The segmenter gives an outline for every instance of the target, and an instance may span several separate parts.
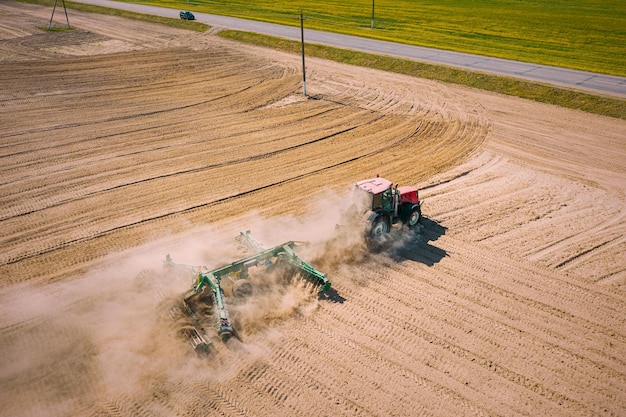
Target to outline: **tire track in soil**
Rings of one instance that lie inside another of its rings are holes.
[[[285,73],[266,68],[258,73],[250,73],[248,80],[242,80],[239,69],[244,68],[242,63],[235,63],[225,70],[209,62],[204,68],[199,81],[197,73],[200,69],[173,77],[168,67],[175,63],[177,59],[187,59],[192,61],[200,57],[203,62],[210,59],[197,53],[182,55],[179,50],[169,53],[133,53],[129,56],[135,57],[146,67],[158,65],[163,71],[150,71],[159,78],[167,78],[161,81],[146,80],[147,73],[143,73],[141,79],[130,73],[114,74],[104,78],[96,72],[103,68],[112,68],[128,61],[129,55],[122,54],[113,62],[109,62],[110,56],[99,59],[103,61],[91,69],[92,61],[85,59],[58,62],[59,70],[52,74],[46,74],[38,85],[50,85],[52,80],[55,91],[63,91],[52,103],[60,103],[72,110],[76,101],[101,101],[105,103],[111,99],[116,102],[118,97],[125,106],[119,107],[96,108],[97,112],[92,113],[92,118],[101,114],[103,118],[89,123],[111,120],[125,120],[129,118],[128,113],[140,114],[152,91],[158,93],[157,98],[162,94],[163,89],[177,91],[175,84],[185,82],[185,88],[180,91],[180,96],[170,96],[170,101],[178,102],[183,100],[187,106],[198,105],[204,102],[209,103],[221,97],[230,97],[238,91],[281,78]],[[221,80],[220,89],[212,89],[209,100],[206,93],[201,94],[193,88],[198,82],[208,87],[207,83]],[[24,74],[30,79],[34,76],[40,77],[45,68],[54,67],[54,63],[47,63],[43,68],[40,62]],[[27,130],[20,130],[29,135],[42,130],[32,128],[23,118],[17,117],[6,121],[23,124]],[[79,119],[72,124],[53,125],[42,128],[47,131],[70,126],[79,126],[84,123]],[[168,102],[150,104],[159,106],[159,112],[175,110],[177,106],[167,107]],[[59,80],[71,79],[72,83],[64,87],[57,84]],[[39,88],[36,97],[39,101],[54,98],[42,96]],[[73,77],[67,77],[65,73],[79,66]],[[11,136],[14,128],[3,133],[3,140]],[[101,92],[93,91],[94,84],[103,86]],[[5,69],[15,77],[15,71],[10,67]],[[189,103],[189,99],[198,98],[197,103]],[[17,72],[24,71],[20,63]],[[82,80],[84,80],[85,90],[81,90]],[[18,108],[21,114],[27,109]],[[217,68],[222,74],[211,69]],[[30,97],[28,105],[33,101]]]
[[[301,399],[304,395],[309,396],[312,390],[318,398],[314,403],[323,404],[329,401],[332,406],[303,410],[301,402],[289,401],[297,415],[344,415],[373,415],[372,410],[364,409],[342,393],[346,390],[343,382],[338,380],[334,374],[337,368],[329,368],[335,365],[335,361],[329,358],[332,364],[325,364],[328,368],[323,370],[319,364],[307,360],[292,352],[307,349],[310,353],[311,347],[308,342],[299,338],[290,339],[285,345],[277,349],[262,374],[256,376],[251,382],[262,387],[272,387],[271,394],[276,398],[278,406],[282,408],[286,399],[290,398]],[[288,392],[281,392],[280,387],[284,381],[295,378],[293,386]],[[307,390],[306,394],[293,392],[295,390]],[[328,369],[334,369],[332,373]],[[380,396],[379,392],[374,396]]]
[[[480,392],[469,388],[474,385],[477,377],[465,374],[456,375],[455,369],[463,367],[464,370],[473,374],[480,374],[478,364],[474,364],[478,355],[460,355],[460,358],[444,358],[449,351],[458,356],[462,350],[459,346],[452,344],[441,336],[427,332],[404,322],[407,318],[402,314],[391,314],[386,304],[383,309],[354,307],[362,311],[348,310],[357,319],[343,323],[344,328],[337,328],[347,332],[349,328],[359,327],[358,323],[371,315],[384,315],[387,319],[377,325],[386,325],[391,330],[382,335],[370,335],[371,341],[367,344],[376,346],[374,352],[384,352],[386,356],[390,356],[389,348],[383,347],[389,344],[397,349],[396,353],[401,359],[400,363],[413,364],[411,371],[422,379],[422,383],[426,385],[440,397],[435,403],[449,403],[450,396],[455,397],[453,401],[463,409],[472,410],[472,414],[491,415],[494,411],[488,411],[494,400],[490,398],[484,398],[481,391],[496,392],[488,387],[501,387],[504,381],[491,381],[491,378],[479,377]],[[402,329],[396,326],[388,325],[395,320],[402,323]],[[519,413],[513,404],[508,403],[506,408]],[[452,363],[460,359],[468,362],[461,364]],[[422,352],[416,357],[415,351]],[[471,372],[471,367],[478,368]],[[368,330],[361,328],[362,333]],[[332,319],[338,320],[337,316]],[[402,340],[401,344],[396,342]],[[511,392],[515,391],[509,387]]]
[[[439,411],[445,414],[454,415],[470,414],[475,415],[487,415],[483,409],[444,385],[435,382],[431,372],[420,371],[424,366],[422,361],[406,354],[398,346],[398,338],[391,336],[392,344],[373,333],[371,319],[363,320],[370,312],[365,313],[357,306],[347,309],[343,306],[341,314],[321,315],[333,323],[332,331],[316,317],[313,325],[316,332],[304,330],[296,332],[308,336],[305,342],[306,349],[301,360],[330,356],[337,359],[330,367],[341,381],[355,381],[355,386],[348,392],[354,393],[360,401],[370,405],[370,414],[383,413],[393,415],[402,415],[402,409],[416,410],[422,408],[422,401],[428,400],[448,405]],[[340,359],[348,355],[361,366],[351,367]],[[402,375],[406,378],[388,386],[382,382],[392,380],[395,375]],[[367,400],[358,397],[358,392],[373,391],[378,395],[368,396]],[[391,327],[386,319],[376,320],[374,324]],[[411,338],[403,340],[407,345],[411,343]],[[292,325],[294,332],[300,328]],[[344,316],[352,318],[346,320]],[[402,404],[401,409],[397,407]]]
[[[193,168],[181,169],[159,175],[149,177],[139,180],[117,185],[112,187],[99,189],[93,192],[87,192],[83,189],[76,190],[72,197],[44,205],[39,208],[17,213],[7,217],[0,217],[0,221],[7,220],[12,218],[30,214],[50,208],[61,206],[69,202],[75,202],[92,197],[115,190],[152,181],[194,173],[201,173],[213,169],[261,160],[273,156],[277,156],[285,152],[296,150],[303,147],[334,138],[337,136],[347,133],[353,130],[365,127],[376,122],[383,117],[379,116],[361,125],[352,126],[339,131],[335,131],[328,135],[308,140],[304,142],[263,153],[256,153],[250,156],[243,157]],[[67,157],[68,160],[73,158]],[[84,192],[79,194],[81,190]],[[23,190],[20,194],[24,194]]]
[[[324,384],[320,385],[318,380],[308,374],[308,367],[306,374],[294,373],[290,365],[275,367],[263,361],[243,370],[233,383],[238,388],[244,385],[250,393],[246,397],[253,399],[249,404],[258,410],[262,410],[265,414],[270,416],[287,410],[294,415],[325,415],[328,411],[323,405],[326,401],[334,399],[335,395],[332,389],[328,389]]]
[[[575,273],[587,283],[600,279],[604,274],[599,266],[603,260],[615,259],[621,242],[620,235],[624,223],[620,200],[605,189],[584,185],[576,186],[570,179],[558,179],[550,174],[534,173],[502,158],[498,165],[491,165],[486,169],[469,170],[453,186],[445,185],[425,190],[425,195],[431,206],[433,215],[445,222],[451,230],[457,231],[471,241],[487,243],[519,259],[526,259],[553,268]],[[468,215],[464,211],[469,206],[484,209],[471,211],[482,214],[479,216]],[[625,267],[614,264],[615,268],[607,273],[621,273]],[[605,208],[601,213],[597,213],[597,206],[601,201]],[[483,189],[492,190],[490,194],[484,194]]]
[[[45,138],[38,140],[36,148],[41,152],[41,156],[36,158],[32,156],[33,149],[21,152],[29,156],[28,161],[17,161],[14,167],[3,166],[4,177],[10,179],[6,172],[22,170],[26,168],[34,168],[46,164],[53,168],[63,163],[63,167],[72,162],[76,167],[80,163],[84,163],[89,154],[94,152],[94,148],[106,147],[111,156],[99,157],[97,162],[104,162],[108,160],[115,160],[127,156],[142,154],[146,152],[159,152],[176,150],[182,154],[182,149],[195,145],[199,146],[207,143],[226,139],[235,140],[245,135],[249,135],[279,126],[283,128],[291,124],[295,125],[310,118],[315,118],[334,111],[327,108],[310,115],[300,115],[299,119],[282,120],[275,125],[253,126],[245,128],[245,132],[231,132],[228,137],[210,138],[204,138],[192,140],[187,139],[183,141],[179,140],[174,143],[162,141],[163,145],[157,146],[153,145],[153,138],[141,140],[145,143],[145,149],[135,145],[133,152],[126,151],[127,147],[124,142],[119,144],[120,152],[112,152],[110,140],[119,137],[130,134],[145,133],[161,129],[188,124],[188,121],[177,121],[173,123],[147,127],[108,134],[91,138],[55,143],[49,147],[45,145],[50,142]],[[84,154],[73,151],[70,159],[68,153],[72,147],[80,144],[89,145],[89,148],[80,149]],[[102,142],[102,145],[95,146],[97,142]],[[49,169],[45,172],[55,173]],[[136,145],[142,145],[135,140]],[[196,151],[192,147],[191,152]],[[156,155],[151,159],[157,159]],[[68,169],[64,168],[61,172]]]
[[[518,308],[509,299],[499,300],[492,295],[497,292],[493,291],[484,294],[489,303],[481,302],[483,294],[470,297],[466,303],[459,301],[463,288],[468,287],[473,291],[473,286],[461,285],[446,281],[450,276],[437,273],[428,285],[442,290],[443,294],[435,299],[436,303],[424,306],[423,313],[431,318],[428,322],[446,323],[445,326],[457,327],[455,323],[467,323],[473,338],[478,337],[483,329],[489,334],[483,340],[488,343],[484,350],[493,352],[499,350],[500,346],[523,345],[524,357],[520,359],[527,365],[531,363],[536,370],[543,369],[554,374],[559,381],[583,381],[578,385],[585,385],[594,380],[592,376],[600,365],[605,370],[603,379],[595,380],[593,385],[580,388],[581,392],[593,391],[607,403],[612,402],[607,393],[624,384],[624,374],[620,372],[621,366],[615,367],[616,358],[597,356],[593,350],[584,357],[574,351],[582,349],[578,341],[568,341],[562,336],[555,342],[551,341],[551,331],[544,330],[542,323],[548,320],[555,321],[552,317],[542,318],[533,310],[523,319],[513,322],[506,320],[507,312],[494,309],[491,305],[506,305],[522,315],[523,307],[530,303],[522,302]],[[375,290],[393,299],[393,295],[384,293],[384,286],[389,284],[387,280],[396,277],[406,277],[412,268],[408,265],[400,265],[396,268],[392,265],[390,270],[397,270],[397,274],[382,275],[385,280],[381,288]],[[545,354],[548,349],[549,355],[561,359],[556,368],[547,368],[542,359],[534,359]],[[497,316],[484,317],[483,312],[479,313],[471,307],[484,305],[483,311],[489,313],[496,312]],[[468,330],[462,326],[458,326],[459,331],[454,340],[462,339]],[[406,289],[412,293],[432,293],[429,287],[425,289]],[[446,308],[439,317],[430,315],[438,310],[438,303]],[[576,330],[578,323],[572,323],[572,333]],[[476,326],[476,320],[487,327]],[[501,340],[500,344],[492,345],[494,340]],[[561,324],[565,329],[568,325]],[[530,341],[527,335],[532,335]],[[574,393],[574,398],[580,394]],[[421,301],[428,302],[428,298]],[[403,303],[400,299],[396,303]],[[561,370],[565,366],[568,370]]]
[[[467,321],[463,318],[466,313],[462,311],[455,314],[458,308],[455,302],[448,297],[436,299],[420,310],[426,317],[422,323],[418,322],[413,325],[407,323],[406,315],[396,309],[398,305],[406,305],[408,311],[414,311],[415,305],[422,305],[429,292],[418,300],[408,301],[396,294],[424,294],[424,292],[410,291],[406,292],[401,289],[397,291],[385,290],[390,284],[386,278],[384,282],[371,288],[371,279],[386,277],[387,275],[378,276],[375,272],[368,273],[369,269],[365,266],[362,271],[367,287],[367,294],[359,294],[358,299],[365,298],[364,302],[370,310],[360,314],[353,312],[347,317],[356,317],[355,321],[347,324],[346,327],[358,326],[366,316],[370,322],[372,316],[376,317],[383,316],[394,318],[403,322],[403,330],[398,335],[398,328],[394,337],[404,340],[412,352],[420,343],[412,341],[410,335],[417,335],[432,344],[439,349],[444,349],[443,353],[432,353],[431,357],[420,357],[415,361],[439,368],[441,372],[454,374],[454,370],[461,369],[468,371],[468,363],[479,368],[472,372],[472,379],[477,377],[483,381],[480,385],[487,392],[496,393],[502,389],[503,381],[494,381],[491,390],[486,380],[490,380],[487,376],[480,378],[481,372],[495,373],[510,383],[521,385],[522,392],[514,397],[528,402],[528,393],[524,390],[529,389],[537,395],[546,397],[554,401],[573,403],[578,409],[580,405],[574,400],[552,391],[537,382],[543,380],[524,377],[520,372],[509,369],[500,361],[484,357],[482,353],[469,351],[459,345],[459,340],[467,339],[468,330],[451,323]],[[440,357],[445,357],[447,352],[454,354],[458,359],[468,362],[461,365],[445,364],[440,363]],[[476,323],[472,322],[469,332],[473,341],[465,342],[476,348],[476,330],[480,335],[480,327],[476,327]],[[489,338],[491,336],[485,336],[481,339],[488,343],[484,351],[491,352],[495,355],[494,348],[500,345]],[[439,318],[435,315],[432,320],[428,320],[429,311],[443,310]],[[534,406],[539,406],[545,409],[545,405],[540,398],[535,400]],[[461,329],[455,337],[453,332],[443,330],[451,327]],[[381,340],[382,345],[394,345],[391,340]],[[516,392],[514,386],[506,388],[507,393]],[[432,351],[434,347],[425,345],[422,350]],[[443,323],[428,330],[428,324]],[[401,281],[407,275],[404,271],[398,276]],[[380,297],[368,297],[371,293],[380,295]],[[481,401],[481,404],[489,404],[489,401]],[[404,335],[403,331],[409,331],[409,335]],[[516,413],[520,410],[510,410]],[[474,394],[470,398],[476,398]],[[499,336],[496,340],[503,338]],[[507,342],[501,345],[506,346]]]
[[[354,157],[349,160],[343,161],[292,177],[288,178],[269,184],[264,185],[254,189],[243,191],[239,193],[170,212],[139,220],[138,221],[122,225],[98,232],[85,235],[54,245],[48,245],[47,249],[39,250],[29,254],[23,254],[16,256],[12,256],[10,252],[6,252],[0,261],[0,265],[6,265],[14,263],[50,252],[66,246],[72,245],[80,242],[84,242],[101,237],[125,228],[135,227],[138,225],[197,210],[205,207],[223,203],[227,201],[255,193],[273,187],[297,180],[364,158],[379,153],[378,148],[363,155],[359,155]],[[258,158],[256,157],[244,159],[241,163],[253,160],[264,159],[270,155],[274,156],[283,151],[281,150]],[[398,140],[391,147],[398,146],[412,136],[414,132],[406,137]],[[23,230],[32,230],[34,225],[30,222]],[[311,143],[315,143],[329,138],[319,138]],[[225,163],[223,164],[216,164],[215,167],[230,165]],[[301,146],[297,146],[292,149],[298,149]],[[73,227],[71,224],[67,227]]]
[[[565,277],[547,269],[529,264],[524,265],[524,279],[517,278],[506,283],[509,288],[514,288],[513,293],[525,294],[530,290],[541,299],[545,300],[542,309],[551,314],[564,317],[574,317],[568,311],[576,311],[581,302],[592,307],[590,311],[585,311],[585,316],[589,318],[589,314],[593,314],[593,321],[589,321],[589,325],[597,325],[596,323],[605,321],[606,317],[614,317],[619,320],[616,313],[625,302],[623,298],[578,280],[574,277]],[[494,259],[489,262],[497,262],[499,270],[508,275],[515,276],[515,268],[524,261],[515,261]],[[561,302],[566,302],[568,312],[551,306],[553,301],[547,297],[554,296]],[[485,249],[481,249],[479,245],[474,245],[469,252],[474,256],[489,259],[484,253]],[[453,250],[461,252],[468,252],[468,248],[462,248],[460,242],[454,242]]]
[[[202,381],[195,377],[189,377],[188,379],[165,383],[165,387],[160,389],[161,395],[153,390],[149,390],[143,401],[150,403],[155,396],[164,398],[159,402],[159,406],[170,408],[176,415],[188,415],[192,416],[213,415],[217,413],[226,417],[236,417],[251,416],[256,415],[248,412],[235,401],[228,396],[212,387],[213,384],[207,381]],[[170,415],[166,413],[159,413],[159,415]]]

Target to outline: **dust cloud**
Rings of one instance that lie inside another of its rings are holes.
[[[247,217],[246,222],[257,240],[261,241],[269,247],[289,241],[295,241],[298,245],[296,249],[297,253],[315,267],[325,272],[330,271],[345,263],[357,263],[362,261],[368,256],[368,250],[364,237],[363,223],[352,216],[353,204],[353,188],[350,186],[338,193],[326,191],[313,198],[304,214],[297,216],[287,216],[268,218],[263,218],[253,212]]]
[[[61,283],[36,286],[26,284],[2,289],[0,295],[3,307],[0,322],[0,356],[3,362],[0,372],[0,400],[3,416],[71,414],[89,405],[103,393],[117,395],[137,389],[146,380],[171,364],[184,360],[176,341],[168,339],[161,331],[154,312],[153,287],[158,286],[174,289],[184,287],[182,282],[167,282],[158,273],[140,273],[144,267],[158,265],[160,261],[140,253],[132,255],[127,253],[116,263],[88,273],[82,277]]]
[[[165,299],[174,300],[190,288],[193,276],[167,272],[162,266],[166,254],[182,264],[201,265],[211,269],[244,257],[234,238],[240,231],[205,227],[179,236],[170,236],[145,246],[109,256],[101,267],[91,270],[83,276],[43,285],[23,284],[0,289],[0,338],[0,402],[3,416],[74,415],[103,401],[106,409],[106,398],[147,395],[156,381],[196,380],[203,381],[224,379],[234,375],[245,364],[268,357],[272,347],[282,336],[275,325],[293,317],[313,314],[319,305],[317,290],[303,277],[281,268],[251,268],[250,281],[255,289],[251,295],[242,299],[231,297],[226,301],[238,336],[227,343],[213,340],[212,357],[207,359],[194,353],[187,341],[177,337],[171,326],[163,322],[165,315],[159,309]],[[349,238],[336,239],[335,226],[339,221],[337,208],[344,199],[341,195],[318,199],[308,216],[264,219],[254,213],[237,223],[248,225],[254,237],[267,248],[292,241],[299,241],[295,249],[302,258],[324,272],[354,255],[345,250]],[[215,327],[207,326],[207,334]]]

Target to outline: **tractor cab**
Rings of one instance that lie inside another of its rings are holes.
[[[392,182],[382,178],[378,177],[360,181],[355,184],[353,199],[359,210],[363,211],[372,210],[370,211],[385,210],[391,211],[393,208],[393,195]]]

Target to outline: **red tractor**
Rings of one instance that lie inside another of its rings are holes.
[[[377,177],[360,181],[355,184],[353,200],[358,212],[364,214],[362,218],[365,222],[367,237],[377,239],[390,231],[392,225],[400,223],[411,229],[417,227],[421,219],[421,202],[419,201],[418,190],[412,186],[394,187],[391,181]]]

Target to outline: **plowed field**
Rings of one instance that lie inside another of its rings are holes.
[[[462,416],[625,416],[626,408],[626,122],[466,88],[312,59],[307,59],[307,99],[301,94],[301,57],[224,41],[211,32],[199,34],[140,22],[70,11],[73,31],[45,32],[51,9],[4,2],[0,10],[0,416]],[[214,267],[242,257],[233,238],[247,228],[267,247],[293,240],[310,242],[297,251],[330,278],[334,291],[322,298],[298,281],[278,285],[230,308],[240,337],[215,343],[211,357],[196,356],[186,342],[175,337],[162,302],[188,289],[190,281],[164,272],[161,266],[168,252],[177,261]],[[368,251],[363,243],[338,239],[334,229],[355,181],[377,175],[420,188],[424,217],[422,233],[398,232],[394,243],[376,252]]]

